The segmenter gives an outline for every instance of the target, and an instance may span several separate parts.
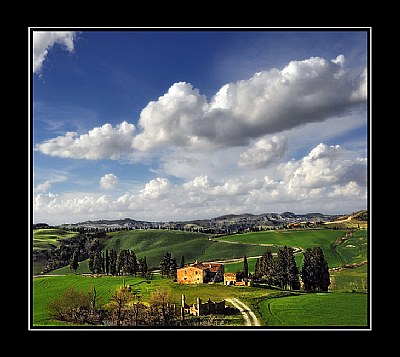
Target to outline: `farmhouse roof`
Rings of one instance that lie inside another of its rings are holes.
[[[208,270],[211,272],[218,272],[222,265],[223,264],[217,263],[206,263],[208,262],[198,263],[197,261],[191,266],[204,270]]]

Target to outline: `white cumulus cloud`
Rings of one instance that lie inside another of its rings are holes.
[[[76,32],[72,31],[33,31],[33,69],[34,73],[40,73],[44,62],[49,51],[56,43],[64,47],[67,51],[72,52],[74,51],[74,41],[76,37]]]
[[[111,173],[109,173],[100,178],[100,182],[99,183],[101,188],[107,189],[111,189],[115,187],[118,184],[119,180],[117,176]]]
[[[226,84],[218,91],[210,101],[189,83],[181,82],[173,84],[166,93],[154,101],[149,102],[140,114],[137,131],[134,125],[124,122],[113,128],[109,123],[93,129],[86,134],[70,132],[37,145],[36,149],[47,155],[74,158],[96,159],[107,158],[115,160],[126,157],[140,159],[141,155],[160,149],[184,149],[191,152],[222,150],[228,148],[247,146],[255,141],[254,147],[242,153],[239,164],[245,166],[265,167],[271,162],[281,157],[286,149],[286,141],[275,134],[287,130],[299,127],[307,123],[321,122],[331,118],[348,114],[366,101],[366,87],[365,72],[356,77],[345,66],[344,56],[341,55],[331,61],[316,56],[302,61],[292,61],[282,69],[273,69],[257,73],[249,79]],[[266,135],[275,135],[269,139]]]
[[[122,194],[106,195],[91,192],[58,194],[50,193],[37,193],[34,202],[35,220],[57,224],[101,217],[112,219],[118,217],[131,217],[135,219],[153,220],[178,220],[216,217],[221,214],[251,212],[257,213],[268,212],[284,212],[289,206],[291,211],[303,213],[317,210],[324,213],[346,212],[365,208],[367,199],[366,174],[366,161],[356,153],[335,145],[331,146],[321,143],[300,159],[287,162],[265,170],[269,173],[261,177],[242,176],[229,178],[211,177],[207,175],[199,175],[179,184],[172,183],[168,178],[161,176]],[[108,177],[113,183],[113,174],[103,176],[106,182]]]
[[[56,137],[36,145],[36,150],[48,155],[69,158],[94,160],[101,159],[106,159],[117,160],[131,154],[131,142],[134,134],[135,128],[134,124],[130,124],[125,121],[114,127],[110,124],[105,124],[101,127],[97,127],[91,130],[86,134],[80,135],[75,132],[67,132],[65,136]]]
[[[273,134],[311,122],[318,122],[348,113],[366,100],[366,86],[365,75],[353,76],[345,67],[344,55],[341,55],[331,61],[316,56],[302,61],[292,61],[282,69],[273,69],[257,73],[249,79],[227,84],[222,87],[208,103],[205,97],[189,83],[183,82],[173,84],[167,93],[155,101],[150,102],[141,113],[139,123],[141,133],[133,139],[133,147],[138,150],[146,150],[171,145],[196,148],[200,146],[227,147],[247,145],[251,139],[256,139],[268,134]]]

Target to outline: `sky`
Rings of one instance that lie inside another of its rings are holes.
[[[367,98],[369,33],[364,29],[258,29],[138,29],[79,29],[67,29],[31,29],[30,56],[31,76],[30,96],[32,110],[30,120],[33,182],[32,199],[33,223],[44,222],[53,225],[89,220],[130,218],[151,221],[206,219],[225,214],[281,212],[343,214],[367,208],[369,123]]]

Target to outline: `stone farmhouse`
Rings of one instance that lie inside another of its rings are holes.
[[[206,262],[200,263],[196,260],[193,264],[177,269],[177,282],[181,284],[198,284],[218,282],[223,282],[224,278],[224,265],[219,263],[210,263]]]
[[[238,279],[238,277],[236,273],[224,273],[224,281],[223,279],[224,285],[247,286],[253,286],[253,279],[249,278],[244,278]]]

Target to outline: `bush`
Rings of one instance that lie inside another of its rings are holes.
[[[79,291],[72,287],[68,287],[60,297],[52,301],[48,306],[50,315],[52,318],[57,320],[75,323],[83,323],[96,324],[101,323],[100,311],[94,310],[94,302],[95,296],[92,294]]]

